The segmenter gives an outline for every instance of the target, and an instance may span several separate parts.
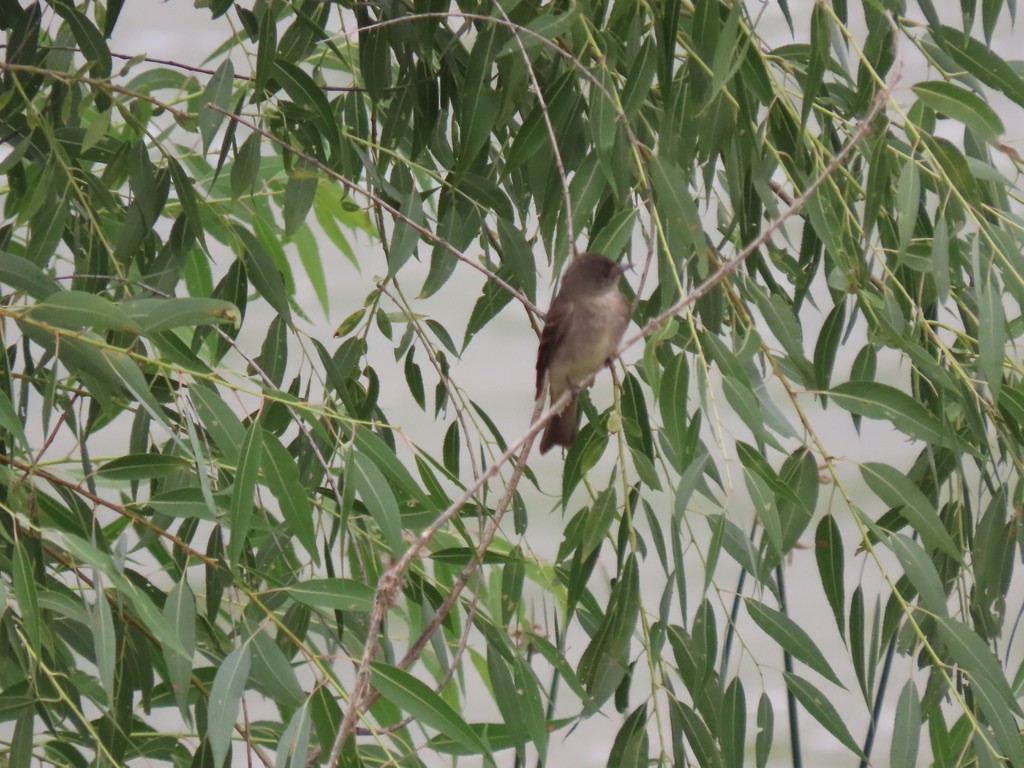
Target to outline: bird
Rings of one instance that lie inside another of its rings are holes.
[[[599,253],[588,252],[578,256],[571,261],[562,278],[560,287],[549,309],[541,335],[536,365],[536,399],[543,399],[546,379],[551,403],[555,403],[567,389],[572,393],[571,401],[547,423],[540,442],[540,453],[545,454],[554,444],[567,448],[573,443],[577,430],[577,394],[580,384],[603,365],[611,363],[611,357],[617,350],[630,318],[630,305],[618,286],[620,276],[629,268],[629,264],[620,264]]]

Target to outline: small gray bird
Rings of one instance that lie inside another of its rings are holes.
[[[619,278],[627,268],[598,253],[583,253],[571,262],[563,275],[560,288],[549,309],[541,337],[536,366],[536,398],[542,398],[546,376],[552,404],[569,388],[574,396],[566,407],[547,424],[540,442],[540,452],[545,454],[554,444],[569,448],[575,438],[578,418],[575,390],[592,373],[608,362],[618,347],[629,321],[630,309],[628,302],[618,287]]]

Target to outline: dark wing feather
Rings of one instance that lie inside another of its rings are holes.
[[[549,311],[541,336],[536,365],[536,398],[541,399],[545,375],[556,351],[563,341],[569,326],[573,309],[573,302],[560,301],[556,299]]]

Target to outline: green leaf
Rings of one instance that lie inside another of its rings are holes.
[[[545,9],[528,23],[525,28],[516,32],[519,42],[514,38],[506,42],[496,56],[501,57],[511,53],[521,55],[520,42],[524,50],[528,53],[542,46],[557,47],[557,42],[555,38],[566,33],[580,17],[576,12],[556,13],[552,10]]]
[[[406,497],[416,500],[419,505],[431,511],[436,511],[436,507],[427,494],[416,481],[403,463],[383,439],[366,427],[360,426],[356,432],[355,443],[357,450],[372,460],[384,475],[388,477],[393,487],[399,489]]]
[[[748,612],[756,624],[794,658],[803,663],[826,679],[838,686],[842,686],[831,665],[807,633],[794,621],[783,613],[748,598],[745,602]]]
[[[24,450],[30,449],[31,446],[26,435],[22,421],[15,411],[13,404],[5,392],[0,391],[0,429],[4,430],[9,433],[20,446]]]
[[[923,723],[920,700],[913,680],[908,680],[900,694],[896,708],[890,752],[890,768],[916,768],[920,733]]]
[[[722,717],[719,726],[721,730],[718,736],[721,746],[724,765],[728,768],[742,768],[745,754],[747,713],[745,695],[739,677],[734,677],[726,690],[722,706]]]
[[[191,462],[180,456],[149,453],[143,454],[128,454],[112,460],[101,465],[96,471],[98,475],[107,479],[119,481],[135,481],[166,477],[182,472],[187,472],[194,467]]]
[[[213,140],[225,117],[224,113],[218,110],[229,111],[232,92],[234,73],[233,65],[230,59],[226,57],[211,77],[205,90],[199,100],[199,110],[198,119],[204,154],[208,152]],[[215,109],[208,105],[220,108]]]
[[[757,768],[765,768],[768,758],[771,753],[774,731],[774,714],[770,698],[766,692],[762,692],[758,705],[757,716],[758,733],[755,738],[755,757]]]
[[[52,3],[54,10],[66,21],[85,59],[88,63],[90,73],[95,77],[101,79],[107,78],[111,75],[112,58],[103,36],[93,23],[82,13],[65,0]]]
[[[824,516],[818,524],[815,535],[815,553],[819,574],[825,594],[833,613],[840,635],[845,637],[845,595],[843,569],[845,561],[841,534],[832,514]]]
[[[913,438],[923,440],[937,446],[952,448],[958,447],[952,437],[947,435],[946,428],[926,407],[921,401],[888,385],[870,381],[850,381],[833,388],[829,396],[842,408],[853,414],[875,419],[885,419],[891,422],[897,429]]]
[[[694,199],[690,196],[687,183],[689,175],[676,165],[659,157],[651,159],[650,171],[658,212],[662,220],[674,259],[679,260],[692,253],[702,255],[706,252],[707,246],[703,229]]]
[[[988,384],[993,403],[998,404],[1002,387],[1005,346],[1007,339],[1006,319],[1003,305],[1004,295],[999,289],[995,275],[989,275],[982,278],[975,288],[978,307],[978,324],[979,372]]]
[[[15,542],[12,566],[13,587],[23,627],[33,654],[38,659],[42,640],[42,619],[39,608],[37,588],[31,562],[26,552],[24,543],[20,541]]]
[[[620,576],[613,587],[607,610],[599,627],[582,655],[577,672],[591,697],[599,704],[612,695],[629,668],[630,639],[639,619],[640,598],[639,593],[639,575],[635,555],[630,555],[624,565]]]
[[[905,254],[909,247],[917,221],[920,203],[921,185],[920,170],[914,158],[910,157],[905,162],[901,171],[896,194],[896,209],[899,239],[899,250],[901,254]]]
[[[932,26],[928,28],[932,36],[945,52],[949,54],[964,69],[983,83],[1001,92],[1020,106],[1024,106],[1024,80],[1000,57],[988,46],[958,29],[946,26]]]
[[[116,700],[115,673],[117,644],[112,612],[101,587],[102,581],[96,580],[96,598],[90,612],[93,635],[93,641],[100,681],[107,696],[107,706],[113,708]]]
[[[243,260],[248,278],[263,298],[286,320],[290,320],[290,309],[284,280],[272,257],[260,241],[248,230],[241,226],[233,226],[232,231],[240,242],[243,252]]]
[[[223,766],[229,750],[234,725],[237,718],[241,702],[241,697],[245,690],[251,663],[251,652],[249,644],[245,643],[234,649],[218,667],[210,690],[207,720],[207,741],[213,754],[213,766]]]
[[[497,97],[490,85],[491,74],[498,47],[498,27],[495,23],[477,27],[478,33],[470,54],[461,88],[460,109],[458,122],[460,141],[459,147],[460,169],[465,169],[474,161],[490,135],[496,117]]]
[[[895,554],[911,583],[917,591],[922,605],[927,611],[936,616],[948,616],[946,603],[947,599],[936,567],[918,543],[902,534],[879,534],[880,540]]]
[[[487,746],[450,705],[430,688],[412,675],[395,667],[375,661],[371,666],[371,685],[387,700],[409,714],[422,725],[436,730],[471,750],[473,754],[481,754],[488,765],[494,765],[493,759]]]
[[[871,490],[884,502],[892,507],[900,507],[902,514],[920,535],[927,546],[943,551],[962,563],[960,552],[945,528],[934,506],[915,484],[905,475],[888,464],[870,463],[861,464],[861,474]]]
[[[963,123],[985,142],[994,143],[1005,131],[1003,123],[997,113],[977,94],[951,82],[942,80],[918,82],[913,85],[912,89],[919,99],[937,112]]]
[[[102,296],[78,291],[63,291],[53,294],[36,304],[29,312],[31,320],[71,330],[83,328],[124,331],[130,333],[138,333],[140,329],[117,305]]]
[[[187,654],[182,655],[164,649],[164,659],[167,666],[169,681],[175,700],[183,717],[189,719],[189,695],[191,684],[193,654],[196,647],[196,615],[195,598],[186,580],[182,579],[176,583],[168,596],[163,609],[164,616],[170,625],[176,628],[179,640]]]
[[[628,716],[616,735],[612,745],[607,764],[609,768],[646,768],[649,764],[649,741],[646,730],[647,718],[647,704],[641,704]]]
[[[340,148],[341,142],[338,119],[331,107],[323,88],[316,84],[308,74],[297,66],[279,57],[275,62],[274,76],[294,103],[305,110],[319,130],[320,134],[336,152]]]
[[[680,353],[673,356],[664,367],[658,392],[658,402],[663,423],[664,432],[675,454],[680,457],[686,455],[688,414],[687,409],[687,395],[689,387],[689,371],[685,355]]]
[[[262,469],[263,475],[272,494],[277,498],[287,528],[312,557],[316,563],[320,561],[316,543],[313,509],[305,490],[300,482],[298,469],[295,460],[272,433],[264,430],[262,439],[263,445]]]
[[[239,463],[231,493],[229,512],[230,537],[228,547],[228,561],[236,566],[241,565],[242,553],[254,514],[254,496],[260,468],[263,458],[263,436],[264,432],[259,419],[254,419],[247,430],[240,452]]]
[[[831,733],[849,750],[857,756],[864,757],[863,753],[846,726],[845,721],[828,698],[807,681],[792,673],[782,672],[787,686],[808,713]]]
[[[402,541],[402,525],[398,505],[388,481],[369,457],[357,451],[350,455],[349,475],[357,493],[361,498],[380,529],[386,544],[393,555],[398,556],[404,549]]]
[[[374,589],[370,586],[354,580],[345,578],[306,579],[300,584],[286,588],[287,593],[299,602],[312,608],[327,611],[335,610],[368,612],[372,610],[374,599]]]
[[[0,249],[0,282],[21,291],[38,300],[42,300],[63,290],[60,285],[34,263],[19,256]]]

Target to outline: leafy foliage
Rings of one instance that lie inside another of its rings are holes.
[[[0,109],[2,356],[0,379],[0,701],[9,765],[237,764],[424,765],[447,755],[515,765],[579,746],[581,720],[622,714],[597,750],[614,766],[800,762],[807,729],[819,729],[850,757],[876,760],[884,738],[892,765],[1024,765],[1014,615],[1020,612],[1018,512],[1024,496],[1024,377],[1015,344],[1022,327],[1024,227],[1017,150],[1003,136],[1024,105],[1023,70],[989,46],[996,29],[1014,19],[1014,3],[963,3],[961,20],[919,0],[915,19],[903,3],[816,3],[807,19],[779,6],[798,42],[771,46],[759,29],[761,6],[712,0],[573,4],[206,2],[236,30],[204,67],[124,55],[108,45],[124,3],[7,2],[0,6],[6,41]],[[584,425],[563,463],[530,455],[545,418],[508,428],[487,382],[462,375],[461,358],[480,347],[505,366],[499,319],[538,329],[551,271],[581,247],[634,261],[635,318],[613,397],[581,395]],[[544,554],[535,537],[550,507],[564,515],[557,549]],[[360,307],[337,300],[341,274],[367,287]],[[912,51],[924,63],[914,83],[901,62]]]

